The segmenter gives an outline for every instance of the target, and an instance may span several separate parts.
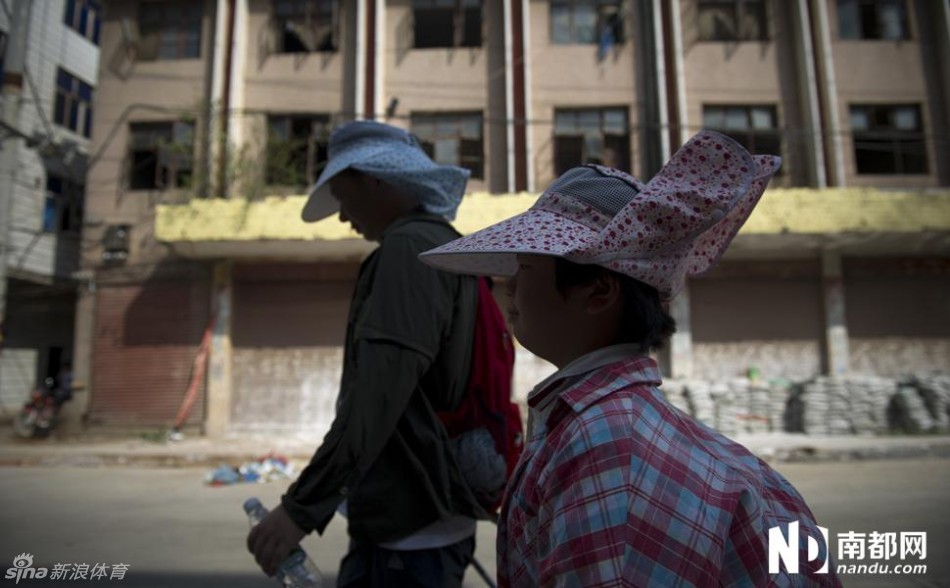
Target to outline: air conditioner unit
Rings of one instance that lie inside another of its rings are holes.
[[[128,258],[131,227],[129,224],[119,224],[117,225],[109,225],[106,229],[102,239],[103,250],[102,257],[103,261],[109,263],[119,263],[123,262]]]

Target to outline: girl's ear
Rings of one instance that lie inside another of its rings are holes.
[[[602,272],[591,282],[583,287],[585,292],[585,310],[588,315],[597,315],[610,311],[621,303],[622,294],[622,290],[620,282],[616,277],[608,272]]]

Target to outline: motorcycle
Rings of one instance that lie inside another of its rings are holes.
[[[42,384],[31,392],[30,397],[14,420],[14,429],[18,435],[25,438],[36,437],[47,437],[55,427],[61,406],[72,397],[70,390],[57,387],[53,378],[47,377]]]

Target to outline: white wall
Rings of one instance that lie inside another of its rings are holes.
[[[88,148],[88,139],[53,123],[53,113],[57,71],[60,66],[92,85],[96,85],[100,49],[64,24],[65,0],[45,0],[32,3],[28,37],[28,48],[25,66],[33,85],[25,82],[19,116],[19,128],[28,135],[38,133],[46,135],[51,128],[54,140],[74,143],[83,154]],[[14,179],[13,202],[10,239],[13,250],[8,258],[8,265],[13,271],[42,276],[49,276],[66,273],[79,268],[55,267],[58,236],[41,232],[46,192],[46,170],[38,151],[20,146]],[[0,26],[9,29],[4,13]],[[73,241],[72,246],[79,246],[76,237],[64,237]]]

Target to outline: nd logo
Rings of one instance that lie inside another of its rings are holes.
[[[782,532],[781,525],[769,529],[768,547],[769,553],[769,574],[780,574],[780,559],[789,574],[799,574],[799,521],[795,521],[788,524],[788,538]],[[828,573],[830,555],[828,545],[828,528],[817,527],[823,538],[825,546],[823,566],[816,573]],[[807,535],[807,553],[808,561],[817,561],[821,550],[818,542],[814,537]]]

